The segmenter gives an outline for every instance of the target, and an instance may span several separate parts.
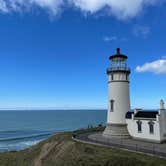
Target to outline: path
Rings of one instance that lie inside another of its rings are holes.
[[[166,158],[166,143],[161,144],[155,143],[146,142],[142,141],[134,140],[130,138],[130,139],[116,139],[105,137],[103,136],[101,132],[97,132],[99,133],[89,133],[77,135],[74,139],[77,141],[81,141],[81,142],[93,144],[103,146],[103,145],[109,147],[119,148],[132,151],[145,153],[148,154],[158,156],[164,158]]]

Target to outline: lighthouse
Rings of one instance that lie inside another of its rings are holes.
[[[108,137],[123,138],[128,138],[129,134],[127,128],[126,118],[125,117],[127,112],[130,111],[130,103],[129,84],[129,80],[130,70],[127,65],[127,59],[128,57],[120,52],[120,48],[117,48],[117,53],[109,57],[111,63],[109,68],[107,69],[108,81],[108,103],[107,122],[106,129],[104,130],[103,135]]]

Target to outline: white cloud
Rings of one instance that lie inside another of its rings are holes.
[[[147,26],[138,25],[134,26],[133,30],[133,34],[137,37],[140,37],[147,38],[151,32],[151,28],[148,26]]]
[[[103,39],[104,42],[108,42],[109,43],[117,41],[121,42],[125,42],[129,40],[128,39],[124,37],[112,36],[105,36]]]
[[[35,6],[45,9],[55,15],[59,12],[61,7],[64,3],[64,0],[0,0],[0,11],[3,12],[18,12],[23,11],[27,9],[31,8]]]
[[[8,10],[6,4],[3,0],[0,0],[0,11],[5,12],[9,11]]]
[[[107,10],[107,14],[115,16],[119,19],[123,19],[132,18],[139,14],[139,12],[141,12],[144,7],[145,6],[154,5],[158,2],[160,2],[160,0],[68,0],[71,2],[78,8],[82,11],[85,12],[89,12],[87,13],[93,14],[105,8],[106,6]]]
[[[149,63],[145,63],[145,64],[141,66],[137,66],[136,69],[137,72],[151,72],[157,74],[166,74],[166,59],[160,59]]]
[[[59,13],[59,11],[61,11],[62,6],[69,7],[69,6],[75,8],[79,9],[84,12],[91,14],[95,14],[97,12],[101,11],[105,8],[107,8],[106,13],[106,14],[114,16],[118,18],[119,19],[123,19],[132,18],[136,16],[141,12],[143,8],[150,5],[154,5],[158,4],[161,0],[0,0],[0,11],[5,13],[15,11],[23,11],[27,8],[30,8],[34,6],[37,6],[46,10],[55,15]]]
[[[102,39],[106,42],[110,42],[118,40],[118,37],[114,36],[106,36]]]
[[[53,11],[53,14],[57,14],[58,13],[61,6],[63,5],[64,1],[62,0],[31,0],[31,3],[33,3],[43,8],[49,9],[52,13]]]

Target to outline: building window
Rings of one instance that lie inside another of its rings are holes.
[[[126,74],[126,80],[128,80],[128,74]]]
[[[110,111],[113,112],[114,110],[114,100],[110,100]]]
[[[154,123],[155,122],[152,121],[148,122],[149,126],[149,132],[150,134],[154,134]]]
[[[142,131],[142,122],[141,121],[137,121],[138,133],[141,133]]]
[[[111,74],[111,80],[114,80],[114,76],[115,75]]]

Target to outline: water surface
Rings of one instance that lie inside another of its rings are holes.
[[[89,124],[95,126],[101,123],[105,124],[106,120],[106,110],[47,110],[43,111],[37,110],[39,111],[0,111],[0,151],[3,152],[1,151],[19,150],[24,149],[41,141],[42,140],[47,138],[53,134],[59,132],[66,131],[70,131],[82,128],[86,128]]]

